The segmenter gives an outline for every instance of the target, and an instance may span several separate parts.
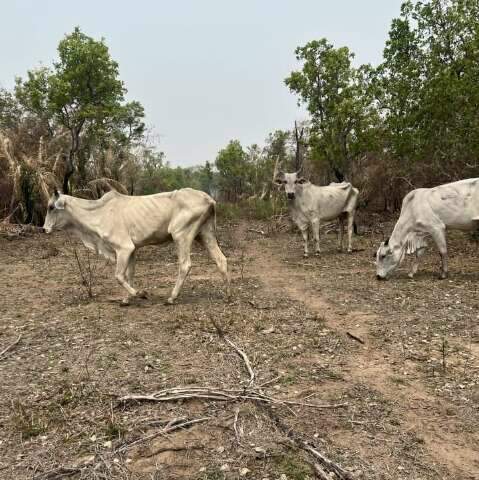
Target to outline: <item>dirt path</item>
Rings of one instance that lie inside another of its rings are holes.
[[[381,318],[372,312],[351,310],[345,315],[323,297],[313,286],[305,273],[300,273],[283,262],[271,247],[267,248],[261,243],[253,240],[246,243],[246,255],[252,260],[248,267],[248,274],[257,277],[272,295],[281,296],[286,295],[324,318],[327,327],[337,332],[340,336],[345,337],[350,333],[359,338],[365,343],[353,353],[348,355],[341,368],[347,382],[360,383],[380,393],[382,397],[394,404],[395,414],[401,419],[401,430],[408,433],[412,432],[420,438],[424,449],[434,464],[445,466],[453,478],[479,479],[479,436],[477,432],[467,433],[462,430],[460,423],[454,416],[450,417],[446,413],[454,410],[454,406],[432,395],[419,380],[412,380],[400,385],[394,385],[391,380],[404,363],[404,359],[397,355],[391,355],[391,351],[384,351],[371,334],[371,328],[381,322]],[[349,434],[344,437],[337,435],[334,440],[347,446],[351,439]],[[245,228],[241,228],[241,239],[245,234]]]

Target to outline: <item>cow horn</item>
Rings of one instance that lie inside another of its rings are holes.
[[[384,245],[387,246],[389,241],[389,236],[388,238],[386,238],[385,242],[384,240]]]

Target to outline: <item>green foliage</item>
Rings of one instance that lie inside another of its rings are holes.
[[[422,179],[423,184],[478,174],[476,165],[479,152],[479,117],[477,113],[479,98],[479,65],[477,61],[479,54],[479,3],[475,0],[432,0],[415,2],[407,1],[402,4],[400,17],[393,20],[384,54],[384,60],[377,72],[377,92],[385,119],[385,131],[391,151],[401,162],[404,171],[414,170]]]
[[[103,39],[98,41],[86,35],[77,27],[73,32],[60,41],[58,48],[59,59],[54,63],[52,68],[44,67],[29,71],[25,81],[18,77],[15,91],[17,99],[26,111],[46,121],[51,127],[58,126],[69,130],[71,139],[70,151],[64,181],[64,189],[68,190],[68,180],[74,170],[74,159],[80,149],[80,133],[87,131],[86,144],[98,144],[103,147],[108,143],[107,139],[114,140],[121,145],[140,139],[144,131],[143,117],[144,113],[142,106],[137,102],[124,103],[125,87],[119,77],[118,64],[113,60]]]
[[[226,201],[236,201],[242,196],[251,192],[251,186],[252,166],[245,151],[238,140],[232,140],[226,147],[219,151],[215,164],[218,171],[218,185]]]
[[[311,145],[313,149],[313,156],[320,166],[337,169],[346,174],[351,174],[352,162],[359,153],[369,146],[373,137],[372,126],[376,124],[377,116],[375,111],[369,86],[370,66],[364,66],[357,69],[352,66],[353,55],[347,47],[335,48],[325,38],[307,43],[305,46],[296,48],[296,59],[302,63],[302,70],[292,72],[285,82],[292,92],[299,96],[299,103],[304,103],[311,115],[312,123],[312,132]]]
[[[19,122],[21,118],[22,114],[22,110],[20,104],[16,99],[13,94],[4,89],[0,89],[0,129],[11,129],[15,127]]]

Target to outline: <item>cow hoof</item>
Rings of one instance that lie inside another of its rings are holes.
[[[408,273],[408,278],[413,279],[414,277],[414,273]]]
[[[123,299],[120,304],[121,307],[125,307],[130,306],[130,300],[128,299]]]
[[[308,258],[309,254],[308,253],[304,253],[303,256],[303,258]]]
[[[148,297],[148,295],[146,291],[145,290],[141,290],[137,292],[136,296],[143,299],[147,299]]]
[[[448,274],[444,272],[442,272],[439,277],[440,281],[441,280],[447,279]]]
[[[347,251],[347,253],[352,253],[353,252],[352,248],[348,248]]]
[[[320,250],[319,252],[318,250],[316,253],[315,251],[315,256],[319,257],[321,254]]]
[[[174,305],[175,301],[175,298],[174,300],[171,296],[170,298],[168,298],[165,304],[168,305]]]

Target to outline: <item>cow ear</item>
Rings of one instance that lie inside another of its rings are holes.
[[[304,184],[308,181],[304,178],[302,177],[298,179],[298,183],[300,184]]]
[[[375,258],[377,257],[377,252],[373,252],[372,257]]]
[[[58,197],[54,204],[55,208],[55,209],[62,210],[65,208],[65,198],[60,198],[58,195]]]
[[[284,172],[280,171],[276,176],[274,182],[279,185],[282,184],[284,176]]]

